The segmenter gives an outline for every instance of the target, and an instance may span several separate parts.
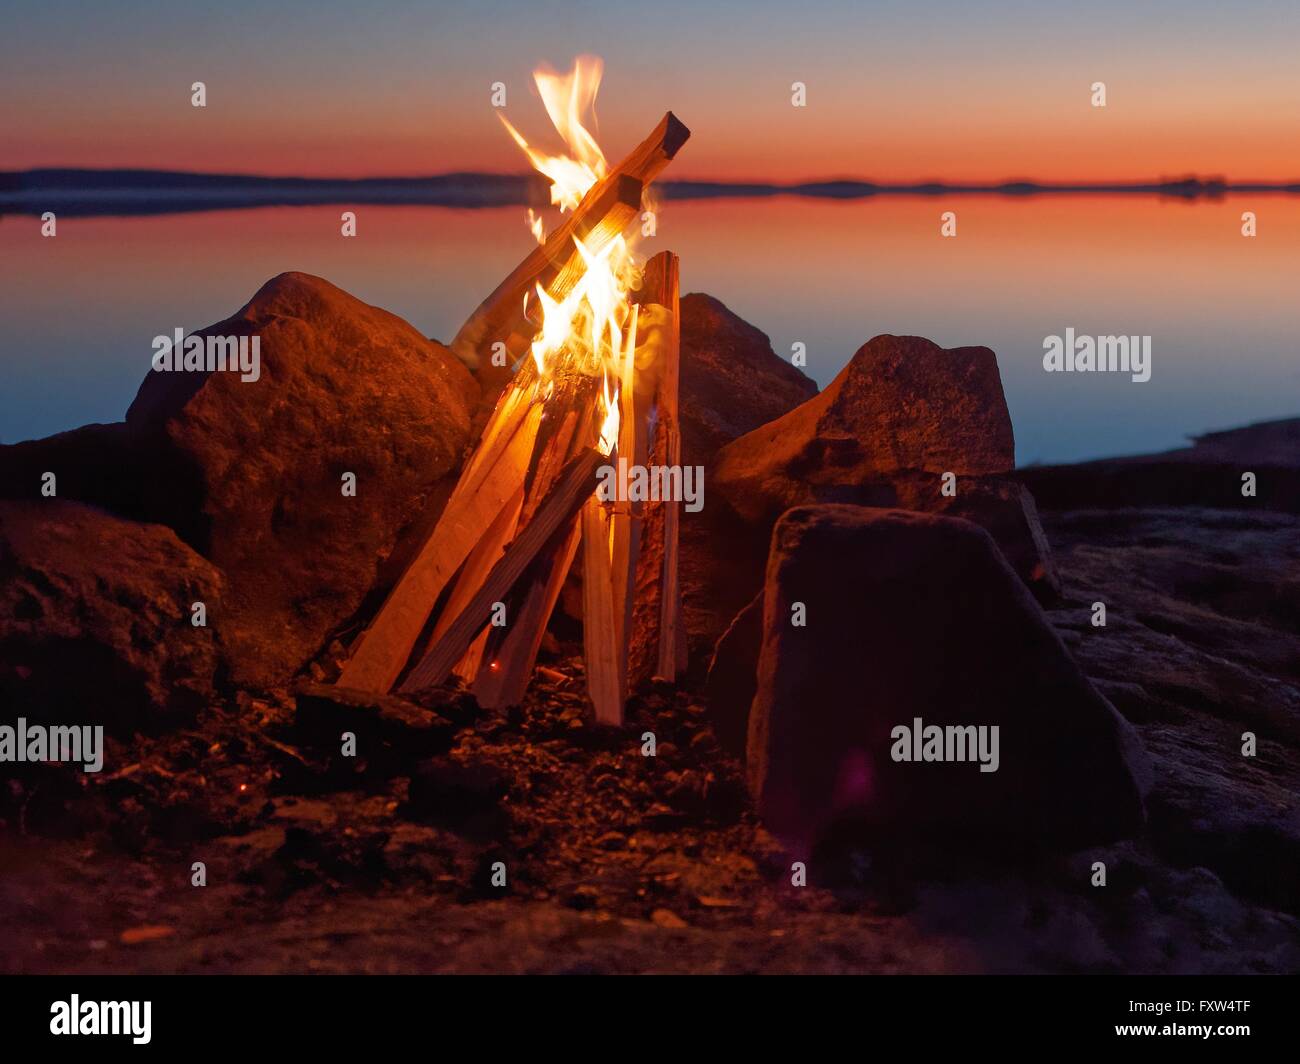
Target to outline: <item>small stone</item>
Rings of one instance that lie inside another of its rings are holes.
[[[663,908],[655,909],[651,916],[652,922],[658,926],[668,929],[682,929],[689,926],[686,922],[670,910]]]
[[[569,907],[579,911],[588,911],[596,908],[599,900],[598,890],[589,885],[581,885],[573,890],[565,900],[565,904]]]

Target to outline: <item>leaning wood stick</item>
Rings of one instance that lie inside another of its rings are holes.
[[[454,586],[429,642],[436,642],[452,621],[469,602],[516,533],[524,498],[524,488],[522,483],[515,495],[503,508],[500,514],[468,557]],[[458,676],[467,682],[472,682],[480,665],[487,634],[484,630],[472,644],[453,671]]]
[[[610,518],[612,529],[611,573],[619,664],[620,687],[625,699],[628,688],[629,656],[636,593],[636,579],[642,539],[645,504],[640,498],[620,498],[615,501]],[[650,397],[644,383],[648,374],[642,374],[639,382],[636,366],[638,358],[656,360],[653,351],[637,350],[630,346],[623,363],[619,396],[620,418],[618,483],[622,484],[624,467],[645,467],[648,458]],[[641,306],[634,304],[629,327],[629,337],[636,338]]]
[[[581,535],[581,521],[576,517],[572,520],[568,539],[538,557],[526,579],[526,586],[508,621],[505,635],[493,643],[492,662],[478,673],[473,692],[482,707],[491,708],[519,703],[524,696],[550,618],[573,563]],[[579,388],[571,401],[578,404],[566,414],[564,421],[547,446],[547,452],[539,462],[521,523],[525,523],[545,498],[562,466],[593,442],[596,428],[595,378],[587,378],[587,387]],[[554,474],[546,475],[554,465]]]
[[[623,721],[624,681],[621,663],[610,552],[610,528],[605,508],[596,496],[591,496],[582,510],[583,607],[584,652],[588,693],[598,722],[617,725]]]
[[[529,585],[521,603],[508,625],[507,633],[488,668],[480,669],[474,687],[475,696],[481,706],[489,709],[518,704],[524,697],[549,620],[573,563],[581,537],[581,519],[575,516],[570,521],[568,532],[552,552],[537,561],[537,576]]]
[[[560,528],[578,512],[585,499],[595,493],[597,469],[605,459],[598,450],[589,447],[568,464],[545,501],[488,575],[475,596],[448,627],[441,639],[431,645],[424,657],[411,671],[400,687],[400,692],[409,693],[442,683],[488,621],[492,604],[503,599]]]
[[[683,666],[675,652],[669,661],[662,655],[666,646],[676,647],[674,628],[680,633],[680,597],[677,570],[680,500],[655,500],[646,503],[641,528],[641,549],[635,580],[635,594],[629,638],[629,683],[634,685],[656,676],[672,681]],[[680,466],[680,447],[678,392],[680,337],[677,292],[677,257],[666,251],[648,261],[643,272],[643,283],[633,298],[643,306],[643,321],[648,322],[643,347],[638,359],[638,400],[652,391],[656,412],[655,433],[647,462],[652,466]]]
[[[542,414],[542,403],[517,407],[513,426],[503,426],[501,431],[509,439],[473,491],[456,491],[429,539],[390,593],[374,620],[361,636],[338,681],[337,685],[386,694],[399,677],[434,607],[447,584],[511,498],[524,484]]]
[[[519,356],[536,331],[536,325],[527,318],[524,301],[535,301],[534,289],[539,284],[555,299],[563,299],[582,275],[582,261],[573,240],[579,236],[590,252],[598,252],[618,236],[639,213],[644,188],[640,181],[617,172],[591,190],[573,214],[515,268],[480,305],[458,333],[451,346],[466,363],[478,365],[480,378],[489,367],[504,378],[513,368],[485,365],[479,359],[493,341],[505,342],[512,359]]]
[[[510,384],[498,398],[495,408],[483,430],[476,448],[464,467],[452,495],[453,499],[472,494],[479,486],[486,471],[491,469],[521,423],[521,416],[526,406],[538,397],[536,372],[533,363],[528,363],[516,373]]]
[[[671,161],[691,134],[688,129],[669,111],[653,132],[601,181],[592,187],[574,212],[550,234],[544,245],[535,248],[474,312],[452,341],[452,349],[468,363],[475,365],[488,342],[503,341],[516,356],[536,331],[524,316],[524,298],[539,282],[553,297],[563,298],[583,272],[572,239],[580,235],[591,250],[598,250],[619,234],[641,210],[642,191]]]
[[[667,253],[652,262],[658,269],[645,280],[654,284],[661,303],[670,311],[671,321],[662,351],[658,395],[658,416],[665,435],[667,464],[675,468],[681,465],[681,446],[679,396],[680,334],[679,263],[677,256]],[[681,610],[678,565],[679,528],[681,500],[667,500],[663,503],[664,529],[664,550],[660,608],[658,677],[670,681],[676,679],[679,663],[679,631]]]

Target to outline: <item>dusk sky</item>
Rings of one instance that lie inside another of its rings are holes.
[[[882,180],[1137,179],[1193,173],[1244,179],[1300,179],[1300,5],[1293,0],[1222,2],[966,3],[864,3],[833,0],[638,3],[483,0],[474,4],[291,2],[26,3],[0,36],[0,94],[5,111],[2,169],[48,166],[123,167],[320,176],[418,175],[460,170],[523,171],[527,165],[494,118],[488,95],[494,80],[508,84],[510,118],[530,136],[549,129],[529,74],[540,61],[565,70],[578,52],[600,54],[607,64],[598,106],[600,141],[616,160],[672,108],[694,131],[671,176],[780,181],[845,176]],[[789,85],[798,79],[808,85],[808,107],[792,108]],[[208,107],[190,107],[190,84],[207,83]],[[1106,82],[1108,107],[1090,107],[1089,86]]]

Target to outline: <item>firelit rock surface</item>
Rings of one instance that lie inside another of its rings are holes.
[[[215,630],[222,615],[222,578],[213,566],[180,541],[169,528],[125,520],[75,502],[53,499],[29,502],[0,502],[0,696],[7,710],[45,720],[102,724],[116,733],[199,710],[211,697],[220,655]],[[207,626],[192,624],[194,603],[203,602]]]
[[[329,632],[358,608],[403,528],[420,515],[439,481],[456,469],[469,438],[470,406],[477,388],[460,361],[401,319],[308,274],[286,273],[271,280],[234,316],[199,334],[260,336],[260,378],[250,382],[233,373],[150,373],[126,417],[135,436],[152,442],[160,462],[174,471],[176,506],[155,499],[155,508],[227,575],[226,619],[222,629],[236,682],[252,685],[283,683],[319,648]],[[355,497],[342,493],[343,474],[355,473]]]

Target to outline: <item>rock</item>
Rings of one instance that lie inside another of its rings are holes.
[[[709,716],[723,749],[741,760],[745,757],[750,709],[757,687],[757,664],[762,643],[763,597],[760,593],[734,619],[717,644],[709,666],[704,693],[708,701]]]
[[[1008,478],[980,477],[958,482],[956,497],[935,496],[931,485],[900,500],[901,508],[965,519],[981,526],[990,534],[1008,562],[1039,600],[1046,605],[1055,602],[1060,592],[1060,581],[1033,496],[1023,486]]]
[[[56,475],[57,498],[88,503],[124,516],[145,520],[149,518],[147,500],[162,491],[155,481],[160,472],[139,453],[136,442],[124,423],[92,424],[44,438],[0,447],[0,498],[41,500],[42,476],[49,471]]]
[[[1300,513],[1300,417],[1267,422],[1193,437],[1193,446],[1156,454],[1120,457],[1062,466],[1032,466],[1020,470],[1016,476],[1032,490],[1044,509],[1077,510],[1093,508],[1188,506]],[[1254,495],[1243,495],[1243,473],[1255,473]]]
[[[1182,507],[1051,513],[1045,515],[1062,571],[1067,607],[1049,613],[1061,634],[1077,636],[1079,665],[1139,730],[1154,767],[1148,833],[1152,849],[1178,865],[1201,864],[1213,870],[1237,895],[1295,914],[1300,898],[1300,516],[1277,512]],[[1091,625],[1093,601],[1106,602],[1106,627]],[[1257,736],[1258,756],[1242,757],[1243,733]]]
[[[1014,438],[994,353],[983,346],[945,350],[920,337],[877,336],[862,347],[825,391],[784,416],[725,446],[719,453],[711,485],[745,522],[766,536],[779,515],[792,506],[821,502],[839,502],[949,514],[973,520],[988,529],[1022,578],[1044,598],[1052,597],[1058,585],[1032,499],[1007,477],[1014,465]],[[954,494],[944,495],[942,474],[955,474]]]
[[[796,408],[817,393],[816,383],[774,352],[767,336],[710,295],[691,293],[681,299],[682,354],[680,392],[683,464],[705,466],[705,503],[701,512],[681,514],[679,566],[684,618],[691,658],[704,661],[735,613],[749,601],[760,585],[766,553],[766,532],[754,541],[724,508],[711,503],[716,454],[721,446]]]
[[[972,490],[959,492],[958,499],[947,499],[946,516],[965,518],[981,525],[992,534],[1012,567],[1041,599],[1054,603],[1060,591],[1060,583],[1031,495],[1014,482],[991,478],[979,478]],[[708,668],[705,690],[711,717],[723,748],[733,755],[744,760],[750,708],[756,689],[756,674],[762,639],[763,595],[759,594],[737,614],[716,644]]]
[[[62,723],[95,723],[117,732],[193,713],[211,699],[220,655],[213,624],[222,614],[222,579],[214,567],[183,544],[169,528],[128,521],[73,501],[0,502],[0,699],[7,712]],[[192,625],[192,603],[206,606],[208,626]]]
[[[476,389],[466,369],[445,349],[427,340],[407,323],[307,273],[285,273],[269,281],[240,312],[197,335],[260,336],[260,380],[246,383],[235,373],[149,373],[127,415],[127,428],[171,471],[164,496],[152,499],[151,508],[222,569],[229,581],[224,614],[213,619],[229,651],[233,679],[242,684],[265,687],[286,681],[322,646],[330,632],[356,612],[403,528],[422,515],[439,482],[456,468],[468,440],[470,408]],[[343,474],[356,474],[356,497],[341,493]]]
[[[412,760],[445,752],[449,748],[456,729],[454,724],[431,710],[395,696],[381,695],[324,684],[303,682],[296,689],[296,725],[305,735],[337,749],[342,732],[349,731],[357,735],[359,751],[373,758],[377,746],[385,746],[394,761]]]
[[[764,600],[763,644],[748,739],[748,778],[766,824],[795,848],[809,848],[828,831],[843,824],[876,839],[1001,839],[1018,845],[1068,850],[1131,835],[1142,825],[1149,766],[1134,732],[1082,675],[1037,605],[984,531],[966,520],[841,505],[798,507],[782,516],[774,532]],[[918,717],[925,725],[999,727],[999,764],[992,773],[971,762],[894,762],[895,726],[911,727]],[[798,628],[790,623],[794,602],[804,603],[808,624]]]
[[[720,454],[713,483],[746,520],[769,523],[790,507],[824,500],[889,505],[895,501],[894,476],[919,472],[931,474],[937,496],[940,473],[953,472],[958,478],[1009,473],[1015,464],[1013,434],[994,353],[983,346],[945,350],[920,337],[878,336],[863,346],[825,391],[784,416],[729,444]]]
[[[799,370],[773,352],[768,336],[730,311],[720,300],[702,293],[690,293],[680,299],[681,331],[680,397],[683,463],[708,464],[721,446],[786,413],[817,393],[816,384]]]

